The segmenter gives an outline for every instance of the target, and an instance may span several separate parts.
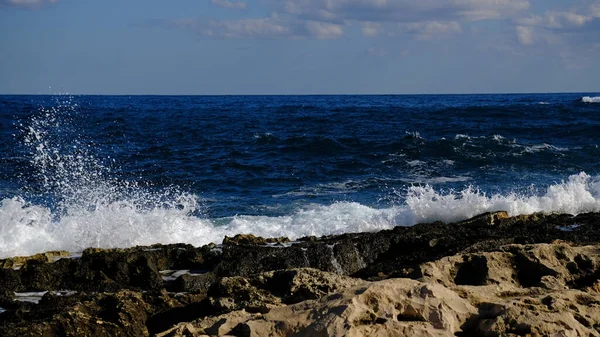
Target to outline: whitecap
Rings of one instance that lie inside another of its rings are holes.
[[[593,97],[587,96],[583,97],[582,97],[581,101],[584,103],[600,103],[600,96]]]
[[[424,164],[426,163],[420,160],[407,160],[406,163],[410,166],[414,167],[415,166],[419,166]]]

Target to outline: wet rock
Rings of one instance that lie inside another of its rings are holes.
[[[214,269],[214,273],[219,276],[246,276],[272,270],[300,268],[309,267],[308,252],[301,247],[296,245],[288,248],[261,246],[249,246],[227,245],[222,247],[222,253],[220,257],[220,261]],[[315,259],[326,259],[323,257],[315,256]]]
[[[62,259],[52,263],[50,263],[35,259],[37,260],[28,260],[23,267],[19,270],[20,280],[22,286],[21,290],[28,291],[43,291],[61,289],[69,289],[72,282],[72,270],[73,260],[69,259]]]
[[[23,320],[25,317],[14,315],[0,326],[0,336],[32,336],[36,335],[43,336],[147,336],[148,332],[145,323],[150,308],[143,300],[141,294],[129,291],[123,291],[115,294],[100,294],[96,296],[59,300],[45,296],[39,305],[41,310],[28,314],[31,321]]]
[[[277,244],[281,244],[290,242],[289,238],[285,237],[273,238],[264,238],[259,236],[255,236],[251,234],[238,234],[233,237],[225,236],[225,237],[222,243],[224,245],[258,245]]]
[[[22,291],[23,287],[22,285],[19,271],[11,269],[0,269],[0,292],[11,292]]]
[[[507,211],[498,211],[496,212],[490,212],[481,214],[467,220],[462,221],[457,223],[457,225],[467,227],[472,227],[493,226],[497,226],[501,224],[501,220],[509,218]],[[525,219],[530,219],[529,217]]]
[[[0,308],[8,309],[10,308],[14,308],[15,293],[13,291],[5,289],[0,288]]]
[[[141,289],[156,290],[162,288],[163,282],[156,265],[153,260],[143,253],[137,252],[93,250],[85,250],[82,256],[78,261],[78,266],[74,273],[74,280],[73,285],[74,289],[105,291],[116,291],[120,289]]]

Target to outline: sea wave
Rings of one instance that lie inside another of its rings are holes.
[[[172,200],[151,208],[139,206],[139,201],[127,199],[97,203],[94,207],[74,204],[69,206],[64,214],[54,214],[50,208],[30,203],[20,197],[5,199],[0,202],[0,257],[34,254],[42,251],[59,249],[77,252],[89,247],[101,247],[106,248],[182,242],[200,246],[211,242],[220,243],[224,237],[242,233],[250,233],[263,236],[286,236],[292,239],[310,235],[327,235],[355,232],[375,231],[400,226],[408,226],[423,222],[441,221],[450,222],[462,220],[488,211],[507,210],[510,215],[527,214],[537,212],[555,212],[575,214],[600,210],[600,177],[592,177],[584,173],[570,176],[566,181],[548,186],[543,193],[526,195],[514,193],[489,195],[472,186],[459,191],[440,192],[429,185],[411,186],[403,194],[404,202],[396,206],[379,209],[354,202],[338,202],[328,205],[307,205],[285,216],[257,216],[241,215],[224,218],[208,218],[197,214],[202,202],[195,196],[183,194]]]
[[[593,97],[587,96],[585,96],[580,100],[584,103],[600,103],[600,96]]]

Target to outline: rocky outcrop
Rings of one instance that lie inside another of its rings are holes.
[[[360,233],[318,238],[308,237],[291,243],[284,238],[268,239],[245,235],[228,238],[220,246],[160,245],[122,249],[87,249],[78,257],[69,257],[66,252],[39,254],[33,257],[0,260],[0,309],[0,336],[149,336],[198,336],[202,335],[269,336],[405,335],[424,336],[516,336],[520,335],[595,336],[600,326],[600,214],[593,213],[576,216],[537,214],[509,218],[505,211],[481,215],[463,222],[422,224],[373,233]],[[45,291],[38,303],[22,302],[20,292]]]
[[[211,335],[260,336],[423,336],[447,336],[459,331],[466,320],[476,313],[476,309],[466,300],[461,298],[454,292],[440,285],[424,283],[409,279],[391,280],[366,283],[316,300],[306,301],[292,305],[275,307],[265,313],[248,312],[246,310],[204,319],[191,323],[182,324],[158,335],[160,336]]]
[[[58,259],[70,257],[71,255],[68,251],[50,251],[48,252],[42,253],[31,256],[23,257],[24,256],[13,257],[5,259],[0,259],[0,268],[9,268],[18,269],[22,267],[26,263],[30,261],[51,262],[57,261]]]

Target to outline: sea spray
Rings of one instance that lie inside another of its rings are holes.
[[[583,173],[569,177],[567,181],[549,186],[542,195],[496,194],[488,195],[472,187],[456,192],[439,193],[429,185],[410,187],[403,204],[382,210],[352,202],[337,202],[330,205],[309,205],[289,215],[277,217],[241,215],[219,219],[208,219],[190,215],[189,210],[194,207],[194,199],[176,200],[184,208],[163,206],[150,209],[139,209],[134,202],[127,200],[105,203],[91,210],[75,206],[56,220],[52,220],[50,209],[37,205],[31,205],[18,198],[3,200],[0,209],[1,257],[29,254],[51,249],[63,249],[77,252],[88,247],[125,247],[158,243],[173,243],[182,242],[198,245],[221,241],[225,235],[248,233],[264,236],[287,236],[293,239],[310,235],[326,235],[387,229],[397,226],[409,226],[421,222],[442,221],[449,222],[463,220],[484,212],[506,210],[512,215],[527,214],[536,212],[576,214],[600,210],[600,180]]]
[[[201,213],[201,206],[197,196],[180,191],[177,187],[171,186],[156,190],[140,187],[138,182],[117,179],[112,169],[94,154],[94,144],[86,143],[84,135],[79,134],[73,119],[77,117],[77,105],[62,99],[55,107],[41,109],[21,124],[23,145],[28,148],[32,173],[39,186],[29,189],[45,196],[40,200],[51,200],[41,205],[32,204],[20,196],[2,200],[0,207],[0,256],[27,254],[53,249],[78,251],[88,247],[124,247],[143,244],[197,241],[204,234],[202,228],[209,226],[208,222],[191,215]]]

